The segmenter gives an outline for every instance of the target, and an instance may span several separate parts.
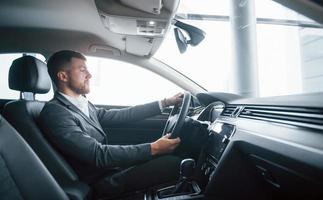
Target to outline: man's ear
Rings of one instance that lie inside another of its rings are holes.
[[[59,71],[57,74],[57,76],[58,80],[64,82],[68,82],[69,78],[66,72],[64,71]]]

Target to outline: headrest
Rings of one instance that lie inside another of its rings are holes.
[[[47,71],[47,67],[45,63],[40,60],[35,58],[31,56],[24,56],[15,60],[14,60],[10,68],[9,73],[9,88],[15,90],[23,92],[29,92],[42,94],[46,93],[50,90],[51,86],[51,81]]]

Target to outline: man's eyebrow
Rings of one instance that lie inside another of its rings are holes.
[[[87,66],[83,65],[79,65],[79,68],[86,68],[87,70]]]

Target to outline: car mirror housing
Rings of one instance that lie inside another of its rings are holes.
[[[192,46],[196,46],[201,42],[204,40],[206,33],[202,30],[196,27],[182,22],[177,20],[173,20],[175,21],[174,26],[179,27],[174,29],[174,32],[178,48],[179,48],[180,53],[184,53],[186,51],[187,47],[188,44]],[[188,34],[189,40],[186,38],[182,31],[182,30],[186,32]]]
[[[175,36],[177,45],[179,49],[180,53],[184,53],[185,52],[187,48],[187,43],[188,45],[186,38],[182,32],[179,28],[175,28],[174,31]]]

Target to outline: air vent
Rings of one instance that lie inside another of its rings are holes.
[[[225,108],[221,114],[221,116],[225,116],[232,117],[236,115],[240,109],[240,107],[232,105],[227,105],[229,106],[225,106]]]
[[[323,129],[323,109],[309,108],[285,107],[263,106],[245,106],[244,108],[238,116],[240,118],[246,118],[260,120],[268,121],[287,124],[301,126],[305,127],[318,128]]]

